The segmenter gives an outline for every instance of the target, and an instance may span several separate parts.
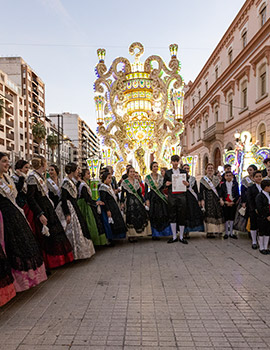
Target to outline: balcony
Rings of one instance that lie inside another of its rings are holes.
[[[9,151],[13,151],[14,150],[14,146],[8,146],[10,145],[6,146],[7,150]]]
[[[6,119],[6,125],[7,125],[13,128],[14,126],[14,124],[13,120]]]
[[[13,103],[13,96],[9,94],[5,93],[5,97],[11,102]]]
[[[6,138],[10,139],[8,140],[13,140],[14,142],[14,134],[7,132],[6,133]]]
[[[14,113],[14,112],[13,108],[9,107],[7,107],[6,106],[5,111],[11,115],[15,114]]]
[[[39,102],[35,96],[33,99],[33,102],[38,105],[39,103]]]
[[[217,140],[223,141],[224,129],[224,122],[217,122],[204,131],[204,134],[203,141],[207,143],[212,141],[216,139]]]

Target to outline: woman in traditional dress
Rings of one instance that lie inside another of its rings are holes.
[[[218,177],[214,176],[214,168],[213,164],[209,163],[206,167],[206,175],[201,179],[200,184],[200,193],[201,205],[206,214],[204,219],[205,223],[205,229],[207,233],[207,238],[214,238],[216,233],[223,233],[225,229],[224,222],[223,210],[221,206],[219,194],[219,188],[220,182]]]
[[[41,156],[32,159],[32,166],[34,170],[29,175],[27,181],[27,201],[30,208],[34,215],[34,221],[29,223],[34,226],[35,226],[37,238],[40,244],[43,254],[44,261],[47,269],[56,268],[72,261],[73,261],[73,254],[71,245],[65,234],[64,230],[56,214],[53,204],[50,199],[48,193],[48,188],[44,176],[47,166],[45,158]]]
[[[132,166],[127,169],[127,178],[122,180],[121,203],[121,208],[124,209],[125,207],[126,215],[126,223],[128,230],[127,234],[129,238],[129,241],[133,243],[137,241],[137,237],[141,237],[151,235],[151,228],[148,216],[148,214],[144,205],[144,201],[142,196],[141,187],[139,181],[135,179],[135,170]]]
[[[57,207],[57,213],[62,223],[65,228],[66,234],[72,246],[75,260],[82,259],[86,259],[90,257],[95,254],[95,251],[87,225],[77,203],[78,192],[76,185],[79,171],[78,167],[75,163],[69,162],[65,167],[65,171],[67,175],[64,179],[61,188],[61,200]]]
[[[233,226],[234,230],[242,232],[246,232],[246,228],[248,219],[247,196],[247,192],[248,188],[254,184],[253,175],[257,168],[256,166],[252,164],[247,169],[248,175],[244,177],[241,181],[241,192],[240,201],[237,208]],[[256,235],[254,235],[254,244],[256,244]]]
[[[201,209],[199,205],[199,196],[196,178],[195,177],[190,175],[190,167],[187,163],[183,165],[183,171],[184,169],[187,173],[187,181],[189,182],[189,186],[187,189],[187,209],[186,218],[187,218],[186,222],[185,231],[184,230],[186,237],[184,238],[189,238],[189,233],[192,232],[204,232],[203,214]]]
[[[158,240],[162,237],[172,236],[172,233],[169,221],[168,208],[168,204],[167,199],[163,193],[163,179],[162,175],[158,173],[158,163],[154,161],[150,165],[151,174],[147,175],[145,179],[145,198],[147,207],[149,207],[149,216],[151,224],[152,232],[152,240]]]
[[[49,178],[47,178],[47,183],[49,196],[51,200],[52,200],[54,204],[54,208],[56,208],[60,200],[61,192],[61,187],[59,181],[59,169],[57,165],[53,164],[52,163],[49,167]]]
[[[5,153],[0,152],[0,210],[2,213],[4,228],[4,236],[5,250],[7,258],[11,267],[12,274],[14,278],[14,285],[17,292],[25,290],[37,285],[47,279],[45,268],[41,252],[37,242],[21,208],[16,203],[17,190],[13,181],[7,174],[9,167],[9,159]]]
[[[101,178],[102,182],[99,188],[100,200],[105,204],[102,207],[103,217],[104,219],[107,238],[111,245],[113,245],[115,240],[124,239],[126,236],[127,229],[117,202],[117,198],[114,190],[111,185],[112,179],[112,175],[108,172],[104,172]]]
[[[90,173],[89,169],[83,169],[81,175],[81,179],[78,183],[78,205],[83,216],[87,224],[89,231],[91,235],[91,239],[94,245],[95,246],[99,246],[106,245],[107,241],[104,227],[102,223],[102,220],[100,216],[97,211],[97,206],[101,206],[99,205],[103,204],[99,201],[93,201],[92,196],[91,189],[87,183],[90,179]]]
[[[26,206],[27,200],[27,195],[26,197],[27,190],[27,186],[26,181],[28,172],[30,168],[30,164],[26,161],[21,159],[16,162],[15,167],[15,171],[13,175],[11,177],[12,179],[15,184],[17,191],[17,196],[16,201],[19,206],[24,209],[25,204]]]
[[[0,211],[0,307],[2,306],[11,300],[16,294],[15,288],[13,283],[14,279],[12,275],[11,268],[9,262],[5,253],[4,230],[2,213]]]

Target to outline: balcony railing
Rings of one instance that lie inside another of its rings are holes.
[[[224,133],[224,122],[217,122],[204,131],[204,135],[203,140],[204,141],[208,142],[216,138],[216,135],[223,135]]]
[[[9,94],[5,93],[5,97],[10,101],[13,102],[13,96],[12,96]]]
[[[12,146],[8,146],[10,145],[6,146],[7,150],[9,151],[13,151],[14,149],[14,147]]]
[[[14,140],[14,134],[13,134],[6,132],[6,137],[11,140]]]
[[[12,120],[6,119],[6,124],[11,127],[14,127],[14,122]]]

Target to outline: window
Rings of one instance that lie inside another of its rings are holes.
[[[266,64],[265,64],[260,68],[259,73],[259,96],[261,96],[265,95],[267,91],[266,90]]]
[[[208,129],[208,116],[205,116],[205,129]]]
[[[261,10],[260,13],[261,22],[261,26],[263,26],[265,24],[266,20],[266,6],[264,5]]]
[[[233,57],[232,58],[233,51],[231,47],[228,53],[228,57],[229,65],[232,63]]]
[[[263,123],[259,126],[258,133],[258,138],[260,147],[264,147],[266,144],[266,128],[264,123]]]
[[[219,116],[219,110],[217,105],[215,108],[215,114],[214,112],[215,118],[215,122],[218,122]]]
[[[201,138],[201,122],[199,122],[198,125],[198,140],[202,139]]]
[[[192,130],[192,144],[196,143],[195,142],[195,128],[193,125]]]
[[[215,69],[215,78],[217,81],[218,77],[218,65]]]
[[[243,48],[245,48],[247,44],[247,32],[245,29],[242,35],[242,44]]]
[[[205,81],[205,89],[207,93],[208,90],[208,81]]]
[[[193,97],[192,100],[193,108],[195,105],[195,99]]]
[[[233,117],[233,96],[231,93],[228,97],[228,119],[232,119]]]
[[[201,91],[199,89],[198,94],[199,101],[201,98]]]
[[[241,104],[242,108],[246,108],[247,106],[247,81],[245,81],[241,86]]]

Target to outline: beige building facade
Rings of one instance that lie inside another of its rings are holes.
[[[38,152],[38,144],[33,140],[32,131],[32,125],[35,120],[39,120],[45,123],[45,86],[42,80],[28,64],[20,57],[0,57],[0,69],[6,73],[11,81],[12,81],[21,88],[21,92],[24,99],[24,138],[25,142],[24,146],[25,150],[25,157],[29,160],[33,155],[33,154]],[[41,154],[45,155],[45,144],[43,143],[40,148]]]
[[[25,147],[25,138],[24,109],[25,107],[24,100],[20,86],[16,85],[12,80],[10,80],[7,74],[0,70],[0,98],[2,101],[2,108],[3,114],[0,120],[0,152],[8,152],[12,161],[16,161],[17,159],[25,157],[26,148]]]
[[[214,163],[216,170],[219,165],[223,165],[223,155],[225,149],[234,149],[235,139],[234,135],[236,131],[242,132],[246,130],[251,133],[253,142],[257,141],[262,146],[270,146],[270,81],[269,77],[270,63],[270,0],[247,0],[235,18],[193,83],[189,82],[185,87],[184,116],[185,130],[181,137],[182,155],[198,155],[198,160],[196,168],[196,176],[204,175],[205,165],[209,162]]]

